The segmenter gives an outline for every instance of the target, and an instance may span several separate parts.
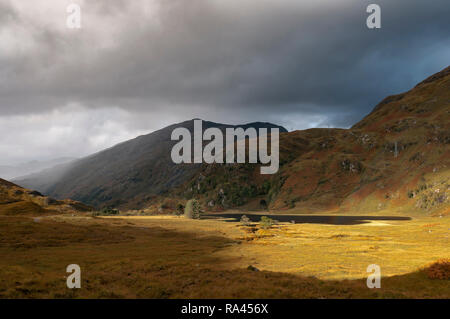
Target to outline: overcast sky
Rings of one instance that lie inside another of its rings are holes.
[[[450,64],[450,6],[448,0],[227,0],[72,0],[0,0],[0,164],[63,157],[80,157],[176,122],[198,117],[207,120],[237,124],[253,121],[270,121],[284,126],[289,130],[313,127],[349,127],[363,117],[385,96],[407,90],[425,78]],[[382,29],[370,31],[366,26],[366,6],[371,3],[380,4],[382,11]],[[66,7],[72,2],[81,5],[81,29],[68,29]]]

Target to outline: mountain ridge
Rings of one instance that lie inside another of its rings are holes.
[[[316,128],[290,132],[283,130],[280,134],[280,171],[272,176],[260,176],[258,164],[173,164],[169,156],[173,141],[169,141],[169,133],[178,126],[193,130],[193,120],[174,124],[148,135],[143,135],[78,161],[78,165],[61,179],[43,191],[56,197],[69,197],[99,206],[109,205],[127,209],[146,209],[150,211],[173,211],[178,204],[182,204],[189,198],[198,198],[208,210],[220,210],[234,208],[288,210],[297,213],[328,210],[351,211],[361,210],[374,212],[387,209],[406,209],[431,213],[448,209],[450,198],[449,180],[450,148],[450,66],[424,80],[407,92],[386,97],[365,117],[349,129]],[[225,128],[226,124],[203,121],[204,129],[214,126]],[[148,145],[158,145],[159,149],[150,151]],[[247,124],[262,125],[267,123],[256,122]]]
[[[348,129],[327,129],[319,128],[280,134],[280,161],[282,165],[278,174],[268,177],[257,176],[254,169],[247,169],[243,164],[229,167],[216,165],[215,170],[205,165],[200,175],[150,207],[155,210],[171,203],[170,199],[180,193],[185,198],[197,197],[201,199],[206,207],[222,209],[239,207],[260,210],[265,208],[260,203],[267,203],[269,209],[290,211],[294,213],[313,212],[331,210],[344,212],[361,211],[406,210],[410,212],[448,214],[450,199],[449,177],[450,151],[450,67],[431,76],[406,92],[384,98],[366,117]]]
[[[71,198],[97,206],[119,206],[138,195],[147,197],[156,195],[182,183],[194,175],[200,165],[175,165],[170,158],[170,150],[177,141],[171,141],[171,132],[178,127],[184,127],[193,132],[194,119],[170,125],[147,135],[142,135],[68,164],[14,181],[24,186],[35,189],[56,198]],[[240,125],[234,125],[203,121],[203,129],[214,127],[221,129],[241,127],[245,129],[249,127],[260,128],[260,127],[277,128],[282,132],[288,132],[284,127],[269,123],[261,122],[256,122]]]

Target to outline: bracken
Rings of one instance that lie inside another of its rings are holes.
[[[440,259],[435,262],[425,269],[425,271],[427,275],[430,279],[434,279],[449,280],[450,278],[450,259]]]

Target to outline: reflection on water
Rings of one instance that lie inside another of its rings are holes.
[[[411,217],[387,216],[351,216],[321,215],[281,215],[261,214],[223,213],[225,214],[209,214],[204,216],[205,219],[221,219],[225,218],[227,222],[239,222],[241,218],[244,214],[253,222],[259,222],[262,216],[266,216],[277,221],[282,222],[308,223],[319,224],[342,225],[354,225],[367,223],[371,221],[400,221],[411,220]]]

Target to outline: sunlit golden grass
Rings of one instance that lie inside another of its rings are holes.
[[[245,235],[244,237],[254,237],[254,240],[246,241],[249,245],[233,246],[225,253],[229,256],[244,256],[255,261],[260,268],[272,271],[281,271],[298,274],[315,276],[322,279],[345,279],[361,278],[367,276],[366,269],[369,264],[377,264],[381,266],[383,276],[389,276],[410,273],[429,263],[441,258],[450,256],[449,224],[447,219],[431,227],[422,227],[426,220],[422,220],[395,222],[375,222],[367,224],[346,226],[307,224],[283,225],[265,232],[263,239],[258,233]],[[244,266],[238,262],[235,266]]]
[[[344,226],[301,224],[282,224],[268,230],[250,230],[237,224],[214,220],[188,220],[181,217],[101,218],[61,216],[39,218],[15,217],[0,217],[0,297],[5,298],[393,298],[450,298],[450,281],[443,279],[430,279],[425,266],[438,259],[450,258],[448,233],[450,225],[448,218],[436,219],[426,218],[371,227],[364,225]],[[82,289],[69,290],[65,285],[66,266],[73,263],[81,265],[82,274]],[[380,265],[383,277],[381,289],[368,289],[366,285],[366,267],[374,263]],[[259,271],[246,270],[249,265],[256,267]]]

